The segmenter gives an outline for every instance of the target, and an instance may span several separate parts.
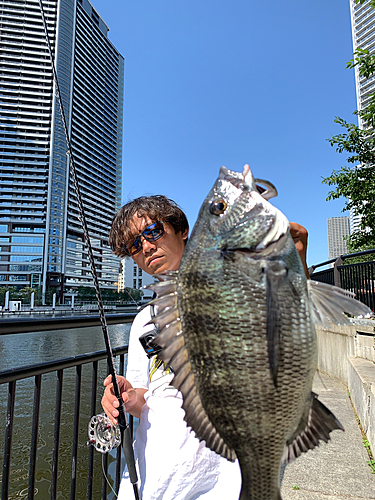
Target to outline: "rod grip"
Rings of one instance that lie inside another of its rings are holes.
[[[120,428],[122,435],[122,443],[126,462],[128,469],[130,480],[134,486],[138,481],[138,477],[135,464],[135,460],[133,448],[133,441],[130,428],[127,421],[126,414],[125,405],[121,397],[118,398],[119,402],[119,415],[118,420]]]

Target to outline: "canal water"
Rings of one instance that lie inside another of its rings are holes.
[[[104,350],[105,346],[101,326],[61,330],[57,330],[0,336],[0,371],[71,357],[86,353]],[[34,389],[34,378],[18,381],[16,385],[16,397],[12,447],[9,492],[9,500],[27,499],[28,480]],[[41,500],[50,499],[51,470],[54,435],[56,388],[56,372],[42,376],[42,385],[35,490],[35,499]],[[70,482],[72,455],[73,424],[76,372],[73,368],[64,370],[63,386],[58,483],[57,499],[62,500],[70,499]],[[86,445],[88,438],[88,424],[91,418],[90,411],[92,364],[82,366],[79,442],[77,465],[77,499],[86,499],[87,485],[88,449]],[[108,329],[112,347],[128,345],[130,323],[125,324],[109,325]],[[1,384],[0,389],[0,441],[2,451],[4,444],[8,384]],[[94,463],[93,500],[100,500],[102,493],[101,454],[95,451]],[[101,397],[103,390],[102,383],[107,371],[106,361],[99,362],[98,393]],[[114,473],[114,459],[110,456],[109,479]],[[108,487],[108,499],[115,498]],[[102,411],[98,402],[97,413]]]

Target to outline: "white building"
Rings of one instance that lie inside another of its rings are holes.
[[[353,48],[353,53],[359,48],[368,50],[372,53],[375,53],[375,9],[371,8],[370,0],[366,0],[363,4],[356,4],[354,0],[350,0]],[[357,99],[357,109],[361,110],[365,109],[369,102],[372,94],[375,92],[375,75],[368,78],[359,75],[359,69],[357,65],[355,68],[355,75]],[[360,128],[365,128],[363,123],[360,117],[358,117]]]
[[[348,236],[350,234],[349,221],[349,217],[341,217],[335,217],[327,219],[327,228],[328,242],[329,260],[340,256],[349,253],[347,247],[346,243],[344,240],[344,236]]]
[[[373,55],[375,52],[375,9],[370,5],[370,0],[366,0],[363,4],[356,4],[355,0],[350,0],[353,48],[354,53],[358,48],[369,50]],[[357,65],[355,68],[355,76],[357,100],[357,110],[364,110],[368,105],[372,95],[375,93],[375,75],[368,78],[359,75],[359,69]],[[358,230],[361,219],[361,215],[354,215],[352,209],[350,212],[350,230],[351,234]],[[358,116],[358,123],[360,128],[366,128],[362,119]]]
[[[118,291],[122,290],[126,287],[137,289],[141,289],[145,286],[151,284],[155,281],[153,277],[146,273],[140,268],[137,265],[129,256],[121,260],[121,270],[118,281],[119,285]],[[142,290],[144,294],[144,298],[151,298],[153,294],[150,290]]]
[[[350,227],[350,234],[352,234],[357,231],[358,231],[360,222],[361,220],[361,215],[354,215],[353,210],[350,210],[350,215],[349,219]]]

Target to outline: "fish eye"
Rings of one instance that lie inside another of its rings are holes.
[[[210,208],[210,212],[214,215],[219,215],[223,214],[227,207],[227,203],[222,199],[215,199],[211,204]]]

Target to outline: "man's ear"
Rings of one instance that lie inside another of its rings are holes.
[[[189,233],[189,229],[187,227],[184,232],[182,233],[182,237],[185,241],[188,237]]]

